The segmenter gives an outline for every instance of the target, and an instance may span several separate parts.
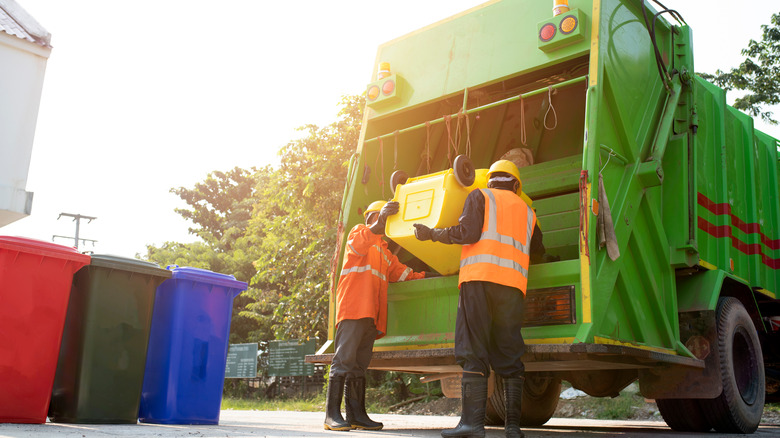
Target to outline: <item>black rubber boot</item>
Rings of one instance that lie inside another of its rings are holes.
[[[345,380],[345,376],[330,376],[328,386],[326,400],[326,418],[324,424],[324,429],[328,430],[347,431],[351,430],[350,424],[346,422],[342,416],[341,411],[342,394],[344,390]]]
[[[505,405],[506,409],[505,428],[505,433],[507,438],[523,438],[524,434],[520,428],[521,408],[521,400],[523,391],[524,377],[518,378],[507,378],[503,379],[504,385]]]
[[[447,438],[481,438],[485,437],[485,416],[487,397],[487,378],[480,376],[469,376],[462,378],[462,413],[461,418],[457,426],[453,429],[448,429],[441,432],[442,437]]]
[[[346,415],[346,421],[353,429],[379,430],[383,428],[383,423],[374,421],[369,418],[366,411],[365,402],[365,390],[366,382],[365,377],[354,377],[346,379],[346,397],[345,401]]]

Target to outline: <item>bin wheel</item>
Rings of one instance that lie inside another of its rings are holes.
[[[722,297],[719,301],[717,311],[718,350],[720,366],[718,371],[721,377],[723,388],[721,395],[714,399],[701,401],[705,417],[717,432],[749,434],[756,430],[761,419],[765,400],[765,375],[762,351],[758,335],[750,315],[740,301],[733,297]]]
[[[390,185],[393,195],[395,194],[396,186],[400,184],[405,184],[409,178],[407,173],[402,170],[397,170],[392,173],[390,180]]]
[[[455,178],[460,185],[464,187],[469,187],[475,182],[475,170],[472,162],[466,155],[458,155],[453,162],[453,170]]]

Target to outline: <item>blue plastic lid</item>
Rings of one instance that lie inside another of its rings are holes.
[[[166,268],[172,271],[172,278],[175,280],[188,280],[201,282],[241,290],[246,290],[249,285],[245,282],[236,280],[233,275],[217,273],[204,269],[189,267],[179,267],[176,265],[170,265]]]

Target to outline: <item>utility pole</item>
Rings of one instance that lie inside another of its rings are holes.
[[[84,216],[80,214],[60,213],[57,219],[59,220],[62,216],[73,217],[76,224],[75,237],[57,235],[53,235],[52,239],[57,238],[74,238],[75,247],[78,251],[80,241],[86,243],[87,241],[94,243],[98,241],[96,240],[80,238],[80,220],[85,219],[89,221],[86,223],[91,223],[91,221],[97,219],[97,217]]]

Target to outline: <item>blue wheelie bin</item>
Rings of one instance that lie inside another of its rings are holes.
[[[247,283],[235,280],[233,276],[196,268],[184,267],[169,267],[172,271],[172,277],[161,284],[156,292],[139,412],[139,421],[146,423],[175,424],[218,424],[224,380],[233,299],[247,288]]]

